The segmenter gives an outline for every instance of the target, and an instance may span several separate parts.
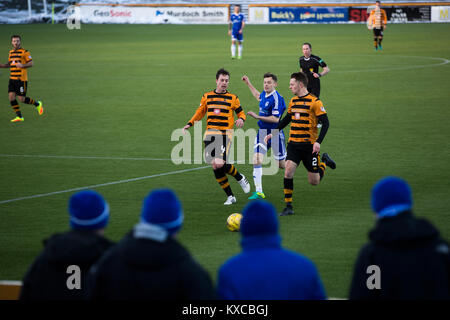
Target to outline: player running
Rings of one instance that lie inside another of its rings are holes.
[[[18,103],[15,97],[18,97],[21,102],[35,106],[39,115],[42,115],[44,111],[41,101],[36,101],[33,99],[26,96],[28,85],[27,69],[32,67],[33,63],[30,52],[21,47],[21,37],[18,35],[13,35],[11,38],[12,45],[14,49],[10,50],[9,53],[8,63],[4,64],[0,64],[0,68],[10,68],[10,75],[8,89],[9,100],[12,107],[16,114],[16,117],[10,121],[13,122],[23,122],[24,120]]]
[[[262,167],[263,157],[271,147],[271,143],[266,144],[264,141],[265,136],[271,133],[273,129],[277,128],[279,120],[284,112],[286,108],[284,99],[276,89],[277,85],[277,76],[271,73],[267,73],[263,75],[263,80],[264,91],[260,93],[252,84],[247,76],[243,75],[242,79],[247,85],[255,98],[259,103],[259,113],[258,115],[251,111],[246,114],[258,120],[259,130],[254,142],[253,171],[253,177],[256,191],[248,199],[261,199],[265,198],[262,186]],[[277,138],[274,144],[273,154],[275,159],[279,162],[279,167],[284,169],[285,165],[286,152],[284,131],[280,130],[276,135]]]
[[[287,149],[287,154],[284,181],[284,198],[286,206],[280,215],[282,216],[294,214],[292,203],[293,195],[293,178],[297,167],[301,161],[308,172],[308,182],[314,186],[319,184],[325,173],[326,165],[332,169],[336,169],[336,163],[329,157],[327,153],[323,153],[322,162],[319,154],[321,145],[329,127],[329,122],[326,111],[321,100],[314,95],[310,94],[307,89],[307,78],[305,74],[301,72],[291,74],[290,84],[289,88],[295,96],[291,99],[288,109],[287,115],[279,122],[277,129],[281,130],[292,122],[290,129],[289,139]],[[316,124],[320,121],[322,124],[319,136]],[[265,142],[272,138],[272,133],[265,137]]]
[[[205,158],[207,163],[211,163],[216,180],[227,195],[227,199],[223,205],[231,205],[237,201],[232,191],[226,174],[233,176],[241,186],[245,193],[250,193],[250,185],[244,175],[240,173],[232,164],[227,163],[227,156],[232,139],[232,131],[234,124],[238,128],[242,128],[246,119],[246,115],[241,106],[237,96],[227,91],[228,88],[230,75],[228,71],[221,69],[216,72],[216,89],[205,93],[202,97],[200,104],[195,114],[183,128],[183,133],[192,126],[194,122],[199,121],[207,114],[207,125],[204,138],[205,150]],[[238,118],[235,122],[233,112],[237,114]]]

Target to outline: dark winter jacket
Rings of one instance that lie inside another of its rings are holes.
[[[114,244],[102,236],[89,231],[77,231],[73,230],[66,233],[52,235],[49,240],[44,240],[45,249],[35,260],[24,277],[20,297],[21,300],[74,300],[85,299],[87,291],[86,281],[90,267]],[[79,272],[72,270],[67,271],[69,267],[74,265],[79,267]],[[80,274],[79,281],[68,278],[72,276],[77,276],[76,273]]]
[[[91,274],[89,299],[94,300],[98,299],[103,300],[177,300],[214,299],[214,292],[212,282],[208,273],[193,259],[189,253],[178,241],[171,237],[162,242],[149,239],[136,239],[132,232],[127,235],[94,266]]]
[[[234,300],[321,300],[326,299],[326,294],[317,269],[313,262],[301,254],[282,248],[280,235],[256,235],[243,237],[241,243],[243,251],[225,262],[218,271],[218,279],[217,290],[219,299]]]
[[[411,212],[403,212],[397,216],[383,218],[378,221],[376,227],[369,233],[370,243],[362,248],[356,262],[350,292],[350,299],[369,299],[374,300],[385,299],[450,299],[450,259],[448,243],[440,238],[438,230],[426,220],[414,217]],[[375,271],[366,269],[373,264],[379,267],[379,285],[380,289],[374,288],[375,280]],[[368,289],[367,283],[368,279],[372,289]]]

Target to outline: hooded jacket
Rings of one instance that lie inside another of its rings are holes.
[[[277,234],[265,234],[263,235],[246,236],[242,238],[241,245],[244,251],[225,262],[219,270],[218,277],[217,291],[220,299],[235,300],[315,300],[326,299],[326,295],[316,267],[309,259],[295,252],[282,248],[281,243],[281,237]]]
[[[450,283],[450,259],[448,243],[440,238],[438,230],[426,220],[414,217],[411,212],[406,211],[396,216],[379,219],[374,229],[370,231],[369,236],[370,242],[362,248],[355,264],[353,277],[350,290],[350,299],[390,300],[395,299],[450,299],[449,287]],[[379,266],[379,283],[381,288],[368,289],[367,283],[369,276],[374,275],[373,271],[368,272],[367,268],[372,265]]]
[[[149,239],[136,239],[132,232],[127,235],[92,268],[89,281],[90,285],[89,299],[94,300],[179,300],[214,299],[214,292],[212,282],[208,273],[194,260],[186,249],[176,240],[172,237],[168,237],[165,241],[161,242]]]
[[[91,267],[113,244],[111,241],[91,231],[72,230],[66,233],[52,235],[48,240],[44,240],[45,249],[35,260],[27,272],[24,278],[20,295],[20,300],[76,300],[85,299],[87,292],[86,283],[88,272]],[[74,288],[69,289],[67,282],[71,282],[69,277],[76,272],[72,271],[68,273],[68,267],[74,265],[79,267],[81,289]]]

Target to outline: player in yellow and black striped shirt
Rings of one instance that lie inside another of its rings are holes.
[[[194,122],[199,121],[207,114],[207,124],[204,138],[205,148],[205,157],[207,162],[211,164],[217,181],[227,195],[227,199],[224,205],[230,205],[236,202],[236,200],[229,184],[226,174],[233,175],[243,189],[245,193],[250,192],[250,185],[244,175],[240,174],[236,168],[231,164],[227,163],[227,155],[231,142],[232,132],[234,125],[239,128],[243,127],[246,116],[241,106],[237,96],[227,91],[229,82],[230,75],[228,71],[221,69],[216,72],[216,89],[205,93],[202,97],[200,105],[194,115],[183,129],[183,133],[192,126]],[[238,119],[234,122],[234,113],[238,115]]]
[[[374,36],[374,45],[375,51],[383,49],[381,44],[383,39],[383,33],[386,28],[387,20],[386,10],[380,8],[380,1],[376,1],[375,9],[371,11],[368,19],[369,24],[373,30]]]
[[[43,113],[42,101],[36,101],[26,96],[28,81],[27,69],[33,66],[33,63],[30,52],[21,47],[21,37],[18,35],[13,35],[11,38],[13,49],[9,51],[8,63],[4,64],[0,64],[0,68],[10,68],[10,76],[8,88],[9,101],[16,114],[16,118],[12,119],[11,122],[20,122],[24,121],[16,97],[17,96],[21,102],[28,104],[34,105],[41,116]]]
[[[324,153],[321,160],[319,153],[321,144],[329,128],[329,123],[326,111],[320,99],[307,91],[308,80],[306,75],[301,72],[291,74],[290,85],[290,89],[295,96],[291,100],[288,109],[287,115],[280,121],[277,129],[280,130],[291,123],[288,145],[284,181],[284,192],[286,207],[280,215],[282,216],[294,214],[292,205],[293,191],[293,178],[297,167],[301,161],[308,172],[308,182],[312,185],[318,185],[324,176],[326,165],[332,169],[336,169],[336,163],[330,158],[328,154]],[[319,135],[317,125],[320,121],[322,127]],[[266,136],[266,144],[272,135],[270,134]]]

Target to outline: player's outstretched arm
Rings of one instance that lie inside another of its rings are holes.
[[[270,123],[277,123],[279,122],[279,118],[275,116],[263,116],[257,115],[255,112],[251,111],[250,111],[246,113],[248,115],[258,120],[259,120]]]
[[[248,77],[249,76],[244,75],[242,78],[242,82],[243,81],[246,83],[252,94],[255,98],[258,101],[260,101],[260,92],[253,86]]]
[[[9,62],[5,64],[0,64],[0,68],[9,68],[10,66]]]

